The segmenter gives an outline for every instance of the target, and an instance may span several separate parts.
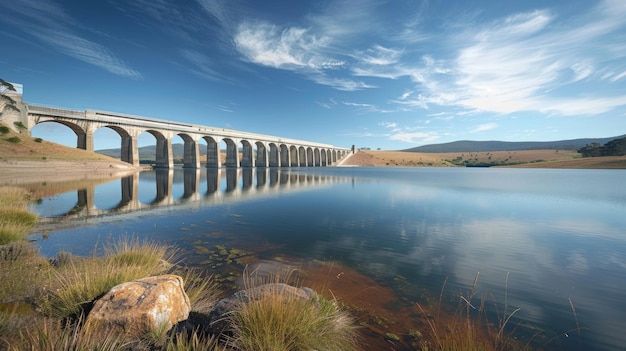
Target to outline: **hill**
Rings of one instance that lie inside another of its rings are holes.
[[[139,147],[139,154],[140,160],[147,160],[154,161],[156,158],[156,145],[147,145],[149,146]],[[176,160],[182,160],[184,153],[184,144],[178,143],[172,145],[173,158]],[[96,153],[119,159],[120,157],[121,151],[118,147],[114,149],[108,149],[96,150]],[[200,143],[199,147],[200,151],[200,156],[206,156],[206,145]]]
[[[593,143],[597,143],[602,145],[612,140],[626,136],[625,134],[620,136],[605,138],[587,138],[566,140],[538,142],[517,142],[495,141],[475,141],[465,140],[446,143],[425,145],[400,151],[408,152],[439,153],[474,152],[514,151],[523,150],[571,150],[575,151],[586,145]]]
[[[111,174],[122,172],[136,172],[139,168],[113,158],[103,155],[46,141],[39,138],[35,138],[25,133],[16,133],[0,123],[0,185],[7,184],[16,184],[31,180],[40,180],[44,182],[53,175],[58,181],[61,177],[69,180],[111,177]]]

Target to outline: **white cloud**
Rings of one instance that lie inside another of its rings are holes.
[[[376,45],[363,52],[358,52],[354,55],[356,59],[363,63],[368,65],[383,66],[394,64],[398,62],[403,51],[397,49],[387,48],[380,45]]]
[[[485,123],[487,124],[482,124],[477,126],[469,131],[469,133],[477,133],[491,130],[497,128],[497,124],[493,123]]]
[[[399,141],[416,144],[423,143],[429,143],[434,141],[438,139],[439,135],[434,132],[398,132],[389,135],[389,139]]]
[[[341,68],[345,62],[327,57],[323,52],[329,41],[327,37],[315,35],[305,28],[293,27],[282,29],[277,26],[264,22],[251,23],[245,22],[240,25],[234,39],[236,48],[248,61],[262,65],[276,68],[294,70],[300,69],[317,70]]]

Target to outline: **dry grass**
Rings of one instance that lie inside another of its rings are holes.
[[[336,300],[327,300],[316,294],[310,298],[295,295],[284,287],[280,282],[289,280],[289,274],[283,275],[278,274],[268,279],[254,280],[244,271],[244,279],[246,287],[250,293],[247,302],[241,304],[241,309],[230,316],[233,336],[229,344],[236,350],[246,351],[250,350],[269,351],[303,351],[314,350],[343,351],[356,350],[356,343],[357,333],[353,320],[346,312],[342,311]],[[256,291],[250,289],[264,284],[264,282],[275,282],[270,288]]]
[[[426,167],[430,166],[441,167],[457,166],[464,161],[475,163],[505,163],[509,167],[561,168],[626,168],[626,156],[616,157],[580,158],[580,154],[574,151],[560,150],[530,150],[508,151],[480,152],[452,153],[422,153],[399,151],[368,151],[359,151],[342,164],[346,166],[362,166],[383,167],[387,166],[410,167]]]
[[[164,245],[123,238],[106,248],[104,257],[74,257],[68,254],[60,255],[57,266],[50,273],[48,286],[43,287],[41,294],[37,301],[38,306],[45,315],[61,318],[80,316],[84,312],[84,308],[90,306],[94,299],[119,284],[148,276],[164,273],[169,267],[168,261],[172,256],[168,254],[169,248]]]
[[[14,187],[0,187],[0,245],[4,245],[24,239],[28,234],[35,223],[37,217],[28,211],[27,208],[29,198],[27,193],[22,189]]]

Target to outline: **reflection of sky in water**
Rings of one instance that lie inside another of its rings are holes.
[[[242,243],[271,243],[274,250],[260,255],[288,255],[302,258],[344,262],[392,284],[395,276],[404,276],[410,286],[402,292],[414,299],[419,287],[427,287],[437,294],[446,278],[450,294],[469,287],[479,270],[479,292],[490,292],[499,303],[504,302],[504,291],[507,286],[509,309],[521,308],[515,318],[542,323],[561,333],[577,326],[569,302],[573,301],[580,326],[592,328],[583,332],[585,344],[574,344],[578,349],[613,349],[626,343],[623,292],[626,280],[626,237],[626,190],[623,171],[522,170],[506,169],[364,169],[330,168],[305,171],[340,180],[301,186],[314,191],[296,192],[280,192],[280,185],[271,197],[248,197],[246,201],[235,201],[214,206],[164,209],[157,214],[147,212],[125,217],[123,221],[112,221],[54,232],[47,241],[39,241],[44,253],[52,254],[62,248],[87,249],[101,236],[131,234],[184,245],[215,231],[228,233],[235,247]],[[139,201],[149,203],[155,199],[154,173],[144,173],[139,180]],[[119,182],[111,182],[96,188],[96,198],[102,193],[116,193],[107,204],[119,201]],[[171,189],[173,199],[184,197],[183,172],[174,173]],[[207,193],[207,182],[203,172],[198,186],[202,195]],[[228,183],[222,174],[218,192],[226,192]],[[237,188],[243,187],[240,177],[235,182]],[[76,194],[68,201],[76,203]]]
[[[41,199],[40,201],[31,203],[30,205],[30,209],[41,216],[52,217],[62,215],[69,212],[77,203],[78,200],[76,190]]]

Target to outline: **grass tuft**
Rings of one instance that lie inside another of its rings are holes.
[[[80,316],[89,308],[94,300],[115,286],[125,282],[165,272],[168,267],[164,262],[171,257],[167,254],[170,250],[167,246],[148,242],[141,243],[133,239],[117,241],[110,249],[105,249],[105,257],[93,257],[87,258],[64,255],[63,264],[59,265],[51,272],[50,287],[42,291],[38,304],[41,310],[45,315],[63,318]]]
[[[257,296],[249,296],[248,302],[241,304],[241,309],[231,315],[232,338],[231,344],[234,349],[239,350],[297,351],[312,350],[343,351],[356,349],[357,331],[352,319],[346,312],[342,310],[336,300],[329,301],[318,295],[308,299],[296,296],[277,285],[273,285],[277,288],[260,290]]]

